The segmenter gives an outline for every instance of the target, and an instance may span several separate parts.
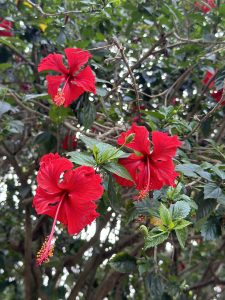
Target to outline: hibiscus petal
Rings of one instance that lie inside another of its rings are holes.
[[[204,85],[207,85],[210,80],[211,80],[212,76],[214,76],[215,72],[210,72],[212,71],[207,70],[202,81]],[[213,87],[215,82],[213,81],[212,81],[209,86],[209,88],[212,88]]]
[[[50,161],[60,158],[59,154],[57,153],[53,154],[55,153],[49,153],[43,156],[42,157],[40,161],[40,164],[41,166]]]
[[[179,176],[179,174],[174,171],[174,165],[171,159],[167,160],[169,161],[165,161],[157,162],[155,163],[150,165],[150,170],[151,174],[150,179],[151,177],[149,189],[150,188],[152,190],[156,190],[161,189],[164,185],[171,186],[176,186],[176,184],[174,182],[177,176]]]
[[[67,107],[75,100],[81,95],[85,92],[84,89],[76,85],[71,83],[72,82],[68,82],[64,88],[63,90],[65,99],[64,106],[65,107]]]
[[[123,158],[118,161],[123,167],[127,169],[127,170],[131,176],[134,182],[131,181],[120,177],[116,175],[114,175],[115,178],[117,182],[123,186],[130,187],[136,184],[136,188],[140,190],[145,188],[147,184],[147,173],[145,170],[146,166],[147,166],[144,162],[144,157],[136,156],[135,154],[131,154],[128,158]]]
[[[223,94],[223,89],[222,89],[218,91],[214,90],[214,91],[210,93],[211,97],[214,98],[215,101],[218,102],[220,101]],[[225,105],[225,101],[222,101],[221,105]]]
[[[68,159],[64,158],[59,158],[47,162],[42,166],[41,164],[41,167],[37,175],[37,181],[40,188],[44,189],[50,193],[56,193],[61,191],[60,187],[59,186],[60,175],[64,172],[73,168],[73,164]]]
[[[150,146],[149,133],[145,126],[138,126],[134,123],[133,122],[131,129],[127,131],[122,133],[118,139],[117,142],[120,146],[121,145],[125,143],[126,136],[127,137],[131,134],[135,134],[134,138],[131,143],[126,144],[126,147],[133,149],[143,154],[150,154]]]
[[[0,36],[6,36],[10,37],[13,36],[13,33],[11,32],[13,24],[11,21],[5,20],[4,21],[1,17],[0,22],[2,19],[2,22],[0,24]]]
[[[67,48],[64,50],[67,58],[70,71],[71,74],[73,74],[79,70],[81,66],[82,66],[88,62],[88,59],[92,57],[92,55],[87,51],[77,48]]]
[[[76,85],[82,88],[83,88],[84,91],[88,91],[93,93],[96,94],[95,79],[95,77],[90,67],[91,66],[88,66],[82,70],[79,74],[75,76],[75,81]]]
[[[65,201],[62,208],[65,210],[67,218],[68,232],[70,234],[77,234],[85,227],[93,222],[99,215],[96,211],[96,207],[97,207],[95,203],[91,201],[82,203],[73,198],[70,198],[69,201]]]
[[[39,187],[38,187],[36,191],[36,193],[33,200],[33,206],[34,206],[37,213],[38,214],[47,214],[53,217],[54,217],[55,207],[57,207],[57,205],[56,204],[62,200],[62,197],[60,193],[50,194],[46,191]]]
[[[96,174],[94,169],[91,167],[83,166],[67,172],[65,173],[63,181],[59,184],[60,188],[65,189],[68,191],[74,202],[87,202],[95,200],[97,200],[102,196],[103,192],[103,188],[101,184],[102,182],[100,175]]]
[[[58,92],[58,90],[61,86],[64,81],[65,81],[65,77],[62,75],[57,75],[53,76],[51,75],[47,75],[46,77],[48,88],[48,92],[52,97],[53,101],[54,99],[54,98]]]
[[[182,143],[179,141],[177,136],[169,136],[165,133],[155,131],[151,133],[153,134],[152,135],[153,151],[151,155],[151,159],[154,161],[160,160],[161,161],[166,161],[171,158],[175,156],[177,149]]]
[[[62,189],[67,189],[69,197],[64,201],[62,209],[65,209],[67,217],[68,229],[69,234],[76,234],[80,232],[83,228],[89,224],[99,215],[96,211],[96,204],[93,202],[98,199],[102,196],[103,192],[103,188],[101,184],[102,180],[100,175],[96,174],[94,169],[91,167],[87,167],[83,166],[75,169],[64,174],[63,182],[59,184]]]
[[[69,71],[65,66],[63,63],[63,56],[60,54],[52,53],[54,54],[49,54],[47,57],[43,58],[38,66],[38,72],[40,72],[48,70],[48,71],[50,70],[55,71],[61,73],[65,75],[69,73]]]

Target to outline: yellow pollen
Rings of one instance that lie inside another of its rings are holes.
[[[49,245],[49,236],[47,236],[41,248],[38,252],[36,256],[37,264],[40,265],[43,263],[47,263],[49,262],[49,258],[53,256],[54,249],[54,245]]]

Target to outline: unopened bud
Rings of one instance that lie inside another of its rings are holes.
[[[146,226],[145,225],[141,225],[139,228],[139,230],[144,236],[145,237],[149,236],[148,235],[148,230]]]
[[[133,141],[135,136],[135,133],[133,133],[129,135],[125,138],[125,144],[127,144]]]

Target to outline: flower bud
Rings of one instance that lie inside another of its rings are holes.
[[[144,236],[145,237],[149,236],[148,235],[148,230],[146,226],[145,225],[141,225],[139,228],[139,230]]]
[[[135,133],[131,133],[133,134],[129,134],[125,139],[125,144],[127,144],[133,141],[135,136]]]

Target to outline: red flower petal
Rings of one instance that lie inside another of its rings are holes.
[[[60,54],[52,53],[54,54],[49,54],[47,57],[43,58],[38,66],[38,72],[47,71],[45,70],[50,70],[55,71],[61,73],[65,75],[69,73],[69,71],[65,66],[63,63],[63,56]]]
[[[147,184],[148,177],[147,170],[147,162],[146,164],[145,159],[142,155],[142,157],[132,154],[127,158],[125,158],[119,159],[119,163],[126,168],[129,173],[131,176],[134,182],[128,180],[120,177],[116,175],[114,176],[117,182],[123,186],[129,187],[135,185],[136,189],[141,190],[145,188]]]
[[[92,55],[87,51],[77,48],[67,48],[64,50],[67,58],[70,72],[70,74],[73,74],[79,70],[81,66],[82,66],[88,62],[88,59],[92,57]]]
[[[125,142],[126,137],[134,133],[135,135],[133,141],[127,144],[126,143],[126,147],[133,149],[143,154],[150,154],[150,148],[149,133],[147,129],[143,126],[138,126],[134,123],[133,122],[131,129],[126,132],[123,132],[118,139],[117,142],[120,145],[124,144]]]
[[[171,186],[176,186],[174,182],[176,178],[179,174],[174,171],[174,165],[171,159],[167,161],[157,162],[153,164],[150,165],[151,176],[150,187],[151,190],[156,190],[161,189],[164,185]]]
[[[49,161],[42,166],[41,167],[38,173],[37,178],[38,185],[43,189],[44,189],[50,193],[57,193],[61,191],[59,187],[59,185],[60,175],[64,172],[73,168],[73,164],[68,159],[64,158],[60,158]]]
[[[63,90],[64,96],[65,98],[64,107],[67,107],[75,100],[85,92],[84,89],[74,84],[73,84],[69,81],[66,85]]]
[[[214,99],[217,103],[218,102],[220,101],[223,94],[223,89],[222,89],[218,91],[215,90],[209,94],[214,98]],[[225,99],[221,104],[222,106],[225,105]]]
[[[100,176],[96,174],[93,168],[89,167],[82,166],[75,169],[66,173],[65,174],[64,179],[60,186],[63,189],[67,189],[69,197],[65,200],[63,204],[63,208],[66,212],[68,224],[68,230],[69,234],[76,234],[80,232],[83,228],[89,224],[99,215],[96,211],[96,204],[92,201],[98,200],[102,196],[103,192],[103,188],[101,185],[102,180]]]
[[[56,209],[57,205],[62,199],[62,194],[58,193],[52,194],[49,193],[45,190],[39,187],[38,187],[36,191],[36,193],[33,200],[33,206],[34,206],[37,213],[40,214],[46,214],[52,216],[50,217],[54,217],[54,213]]]
[[[207,85],[210,80],[215,73],[208,70],[207,70],[204,76],[204,77],[203,81],[202,81],[204,85]],[[212,88],[214,86],[215,82],[213,81],[212,81],[209,86],[209,88]]]
[[[76,199],[72,200],[70,199],[69,201],[64,203],[63,208],[63,210],[64,208],[66,213],[68,224],[67,222],[68,229],[68,233],[71,234],[77,234],[85,227],[93,222],[99,215],[96,211],[96,207],[97,207],[95,203],[90,201],[91,202],[86,202],[84,203],[80,202],[76,202]]]
[[[40,166],[43,166],[44,164],[56,159],[60,158],[59,154],[57,153],[53,154],[55,153],[49,153],[43,156],[42,157],[40,161]]]
[[[96,94],[95,79],[95,77],[90,67],[91,66],[88,66],[82,70],[79,74],[75,76],[75,84],[80,87],[83,88],[84,91],[88,91],[93,93]]]
[[[0,19],[1,23],[0,21],[0,36],[7,36],[9,37],[13,36],[13,33],[11,32],[13,24],[11,21]]]
[[[71,171],[66,172],[64,176],[64,179],[59,185],[61,189],[66,189],[70,195],[70,197],[74,199],[75,202],[79,201],[80,202],[87,202],[95,200],[97,200],[102,196],[103,192],[103,188],[101,184],[102,180],[100,176],[101,175],[96,174],[94,169],[91,167],[83,166],[75,169]]]
[[[62,75],[57,75],[53,76],[51,75],[47,75],[46,77],[48,88],[48,92],[52,97],[53,102],[54,100],[54,98],[58,92],[58,90],[65,81],[65,77]]]
[[[153,151],[151,155],[151,160],[156,161],[166,161],[171,158],[175,156],[177,149],[182,143],[179,141],[177,136],[173,136],[171,137],[164,133],[156,131],[155,130],[152,134]]]
[[[206,0],[201,2],[203,2],[208,5],[205,5],[199,2],[195,2],[195,7],[199,8],[203,13],[207,13],[211,11],[212,8],[216,8],[215,1],[213,0]]]
[[[68,151],[70,148],[75,149],[76,149],[77,145],[77,141],[76,136],[70,136],[68,133],[63,140],[62,143],[62,147],[63,149]]]

